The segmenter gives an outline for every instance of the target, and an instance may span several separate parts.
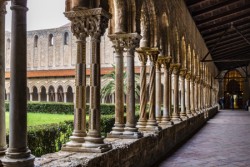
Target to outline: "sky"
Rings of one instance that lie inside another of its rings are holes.
[[[65,9],[65,0],[28,0],[28,4],[27,5],[29,9],[27,13],[27,30],[36,30],[41,29],[56,28],[66,24],[69,23],[68,19],[65,17],[63,13]],[[11,16],[10,3],[9,1],[7,6],[6,23],[6,30],[9,31],[11,30]]]

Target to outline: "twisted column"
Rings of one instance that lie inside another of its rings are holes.
[[[173,122],[171,121],[170,114],[170,109],[171,107],[170,100],[169,96],[171,91],[170,86],[170,81],[171,79],[169,74],[170,72],[169,70],[170,66],[171,58],[169,55],[168,57],[164,57],[158,58],[158,61],[160,61],[162,65],[163,63],[164,75],[164,82],[163,99],[163,113],[160,124],[159,125],[160,127],[165,128],[169,127],[173,125]]]
[[[186,120],[188,118],[186,113],[185,102],[185,78],[187,70],[186,69],[182,69],[180,70],[181,86],[181,109],[180,116],[182,120]]]
[[[156,87],[155,85],[156,91],[156,96],[155,101],[156,99],[155,113],[156,119],[159,124],[161,121],[161,92],[162,94],[161,85],[161,66],[162,64],[160,59],[164,57],[163,56],[159,56],[161,57],[158,57],[158,59],[156,63]]]
[[[180,68],[180,64],[172,64],[173,68],[174,80],[174,110],[172,114],[172,121],[175,123],[181,122],[183,120],[180,118],[179,109],[179,78]]]
[[[0,155],[5,154],[6,148],[7,150],[6,137],[5,116],[5,22],[6,6],[7,2],[3,0],[0,0],[0,41],[0,107],[1,105],[0,110]]]
[[[192,104],[190,100],[191,95],[190,88],[190,84],[191,72],[189,72],[191,71],[187,72],[186,77],[186,85],[187,83],[186,87],[187,85],[186,96],[187,101],[185,102],[187,102],[186,107],[186,113],[188,117],[193,117],[193,115],[191,111],[190,106]]]
[[[156,63],[158,58],[158,54],[159,54],[158,48],[149,48],[147,51],[148,56],[150,61],[150,65],[149,80],[149,118],[146,126],[146,130],[149,131],[155,131],[159,130],[158,124],[157,124],[155,116],[155,73]]]
[[[146,127],[147,121],[146,109],[147,105],[147,96],[146,79],[146,71],[147,55],[146,51],[142,48],[138,48],[140,49],[136,49],[136,51],[138,54],[139,61],[141,62],[140,73],[140,108],[139,119],[136,126],[139,130],[140,131],[144,131]]]
[[[27,6],[27,0],[23,0],[15,1],[13,0],[11,6],[12,14],[11,37],[11,67],[10,74],[11,72],[10,83],[11,83],[10,88],[11,95],[10,104],[10,111],[9,142],[9,147],[7,150],[5,158],[1,161],[4,167],[11,167],[15,166],[24,167],[33,167],[35,158],[32,154],[31,156],[31,152],[28,148],[27,141],[27,75],[27,48],[26,19],[28,9]]]

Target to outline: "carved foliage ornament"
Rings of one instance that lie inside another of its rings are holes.
[[[71,29],[74,35],[78,38],[84,36],[82,37],[90,36],[94,38],[98,38],[104,34],[106,29],[108,26],[108,22],[111,17],[111,15],[103,10],[102,8],[98,8],[94,9],[83,9],[75,11],[65,12],[65,16],[71,21]]]

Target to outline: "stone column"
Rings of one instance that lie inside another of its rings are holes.
[[[121,135],[123,134],[125,125],[124,124],[124,87],[123,80],[124,80],[123,76],[123,72],[124,64],[123,55],[125,44],[122,34],[115,34],[113,35],[109,35],[109,37],[111,40],[115,49],[115,123],[113,128],[108,137],[112,137],[112,135]]]
[[[196,98],[195,102],[196,100],[195,107],[196,105],[195,110],[198,115],[199,111],[199,83],[200,77],[198,76],[196,76],[195,81],[195,98],[196,96],[195,100]]]
[[[7,150],[5,158],[1,161],[4,167],[11,167],[15,166],[22,167],[33,167],[35,157],[31,153],[27,145],[27,69],[27,45],[26,22],[26,15],[28,10],[27,5],[27,0],[23,0],[15,1],[13,0],[11,4],[12,15],[11,42],[11,67],[10,74],[11,72],[10,83],[11,83],[10,88],[11,95],[10,104],[10,113],[9,142],[9,147]]]
[[[5,22],[6,6],[7,2],[3,0],[0,0],[0,41],[0,155],[5,154],[6,149],[7,147],[6,140],[6,136],[5,117]]]
[[[80,14],[83,14],[87,20],[84,25],[88,30],[87,33],[91,36],[90,47],[90,58],[91,56],[90,63],[90,106],[89,129],[87,135],[84,139],[85,141],[82,146],[88,151],[93,152],[103,152],[111,149],[111,145],[105,144],[101,136],[100,125],[100,94],[101,82],[100,78],[101,76],[100,72],[101,68],[100,59],[100,43],[101,37],[105,32],[105,31],[108,26],[108,22],[111,17],[111,15],[107,12],[101,8],[94,8],[96,9],[81,10],[85,12]]]
[[[84,137],[86,137],[86,37],[87,35],[83,29],[82,31],[82,25],[81,21],[76,19],[77,20],[72,20],[71,24],[73,33],[76,37],[77,39],[76,43],[77,43],[76,67],[75,84],[75,92],[73,97],[74,107],[74,129],[72,135],[71,137],[70,135],[70,141],[64,146],[62,148],[63,151],[78,151],[78,148],[81,147],[84,142]],[[66,13],[65,12],[66,17],[67,17],[71,20],[70,14]],[[80,29],[80,31],[77,30]]]
[[[195,88],[194,79],[195,78],[191,77],[190,88],[190,96],[191,94],[190,99],[190,105],[191,103],[190,107],[192,107],[190,109],[193,116],[196,116],[197,115],[195,111],[195,96],[194,98],[195,94],[194,86]]]
[[[34,92],[30,93],[30,101],[33,101],[33,93]]]
[[[187,87],[186,93],[186,97],[187,101],[185,102],[187,102],[186,107],[186,113],[188,117],[193,117],[193,115],[190,108],[191,103],[190,100],[191,93],[190,90],[190,84],[191,72],[189,72],[191,71],[187,72],[186,77],[186,85],[187,83],[186,87]]]
[[[173,67],[174,66],[170,65],[169,72],[169,101],[170,103],[169,108],[169,112],[171,119],[172,122],[172,116],[173,110],[172,106],[173,108],[172,100],[173,96],[172,87],[172,82],[173,84],[172,77]]]
[[[46,101],[49,102],[50,101],[49,98],[49,93],[50,92],[46,93]]]
[[[7,93],[7,101],[10,101],[10,93]]]
[[[181,109],[180,116],[182,120],[186,120],[188,118],[186,113],[185,102],[185,78],[187,70],[186,69],[182,69],[180,70],[181,86]]]
[[[39,92],[38,95],[38,101],[41,102],[41,92]]]
[[[160,58],[158,58],[161,63],[162,65],[163,63],[164,73],[164,82],[163,99],[163,113],[160,124],[159,123],[160,127],[165,128],[169,127],[173,125],[173,122],[171,121],[170,114],[170,109],[171,107],[169,95],[171,90],[170,89],[170,77],[169,72],[171,57],[169,56],[167,57],[163,57],[159,59]]]
[[[174,77],[174,110],[172,114],[172,120],[174,123],[178,123],[182,121],[181,117],[180,119],[179,108],[179,78],[180,68],[180,64],[172,64]]]
[[[144,48],[140,48],[135,51],[138,53],[138,56],[141,63],[140,72],[140,110],[139,119],[136,126],[140,131],[144,131],[146,127],[147,121],[146,106],[147,108],[147,95],[146,78],[146,70],[147,58],[147,54]]]
[[[59,93],[55,92],[55,102],[58,102],[58,94]]]
[[[67,103],[67,92],[64,92],[64,103]]]
[[[143,136],[139,133],[138,132],[138,128],[135,127],[136,122],[135,117],[135,78],[134,73],[135,75],[134,66],[134,61],[135,47],[136,49],[139,45],[140,39],[142,38],[139,34],[135,33],[129,33],[131,34],[127,34],[127,38],[126,39],[127,43],[126,47],[127,51],[127,90],[126,109],[126,123],[123,135],[133,136],[133,137],[137,138]]]
[[[148,48],[147,52],[150,62],[149,82],[149,118],[147,122],[146,129],[146,131],[156,131],[160,130],[160,128],[157,123],[155,116],[155,73],[156,63],[158,58],[158,54],[159,54],[158,48]]]
[[[156,92],[156,96],[155,101],[156,99],[155,113],[156,119],[159,124],[161,121],[161,103],[162,101],[161,96],[162,98],[161,93],[162,93],[161,86],[161,66],[162,64],[160,59],[164,56],[160,56],[159,58],[158,56],[158,59],[156,63],[156,79],[155,77],[156,83],[156,87],[155,85]]]

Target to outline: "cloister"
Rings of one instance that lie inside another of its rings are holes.
[[[0,0],[0,107],[0,164],[5,167],[44,166],[152,166],[171,150],[191,136],[218,112],[220,98],[229,96],[243,100],[237,106],[243,105],[249,97],[248,65],[249,61],[249,2],[245,0],[226,1],[194,0],[126,0],[65,0],[65,15],[71,23],[71,30],[76,39],[76,45],[75,80],[74,87],[37,87],[27,88],[27,36],[26,32],[27,16],[27,0],[11,0],[12,19],[11,40],[10,79],[10,92],[6,95],[5,80],[5,21],[6,5],[8,1]],[[74,102],[74,130],[68,142],[63,145],[60,152],[39,158],[34,157],[28,147],[27,140],[27,100]],[[114,97],[115,109],[115,123],[111,131],[106,138],[102,137],[100,132],[101,74],[101,62],[100,53],[102,37],[106,33],[114,48],[115,70],[115,93]],[[139,121],[135,117],[135,58],[139,59],[140,91],[140,106]],[[4,103],[6,99],[10,100],[10,118],[9,143],[6,143],[5,114]],[[86,128],[86,96],[89,96],[89,128]],[[123,70],[127,71],[127,92],[125,101],[123,91],[124,85]],[[235,80],[236,84],[229,81],[233,78],[245,78],[244,82]],[[124,121],[124,103],[126,103],[126,118]],[[90,43],[87,51],[86,47],[87,37]],[[87,67],[86,62],[87,57],[91,64]],[[85,84],[89,75],[89,87]]]

